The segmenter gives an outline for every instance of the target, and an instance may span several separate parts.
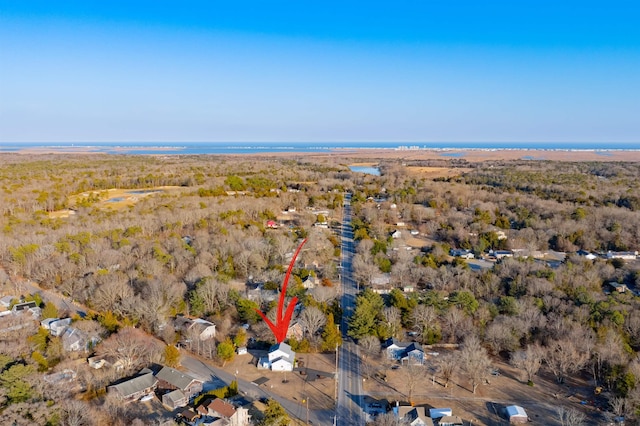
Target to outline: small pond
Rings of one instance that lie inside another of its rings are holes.
[[[379,168],[371,166],[349,166],[350,170],[354,172],[356,172],[374,175],[379,176],[381,175]]]

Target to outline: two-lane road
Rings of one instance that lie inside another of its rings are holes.
[[[342,232],[342,246],[341,275],[342,293],[341,304],[343,311],[341,327],[343,343],[339,351],[338,389],[335,425],[355,425],[360,426],[365,424],[365,416],[363,410],[363,401],[362,378],[360,372],[360,360],[358,346],[347,336],[348,322],[355,308],[355,299],[358,291],[356,283],[353,278],[352,263],[354,252],[353,230],[351,223],[351,208],[350,203],[351,195],[347,194],[345,198]]]

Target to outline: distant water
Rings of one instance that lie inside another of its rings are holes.
[[[354,172],[358,172],[373,175],[380,176],[381,174],[380,169],[376,167],[368,166],[349,166],[350,170]]]
[[[27,143],[0,143],[0,152],[14,152],[30,148],[54,149],[61,152],[78,150],[111,154],[161,154],[165,155],[174,154],[186,155],[207,154],[238,154],[261,153],[314,152],[326,152],[336,150],[375,149],[404,149],[408,150],[431,149],[453,150],[458,149],[500,150],[508,149],[555,150],[586,150],[599,152],[617,150],[640,150],[640,142],[632,143],[604,142],[600,143],[592,142],[576,143],[528,142],[442,142],[414,143],[410,144],[401,142],[337,142],[291,143],[273,142],[227,143],[192,142],[186,143],[176,142],[168,143],[162,142],[102,143],[52,143],[31,142]],[[457,155],[447,154],[453,157]]]

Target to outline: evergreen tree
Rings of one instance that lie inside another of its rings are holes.
[[[264,413],[264,418],[261,424],[263,426],[288,426],[290,422],[289,416],[282,406],[276,401],[270,398],[267,403],[267,407]]]
[[[217,357],[223,361],[223,366],[227,362],[233,360],[235,353],[235,349],[233,343],[230,338],[226,338],[223,342],[219,343],[217,347]]]
[[[384,306],[384,301],[380,295],[367,288],[356,298],[356,308],[349,322],[349,326],[348,335],[356,340],[368,335],[377,335],[378,323],[378,318]]]
[[[180,352],[175,346],[171,345],[166,345],[164,352],[164,361],[167,366],[171,367],[175,367],[179,366],[180,362]]]
[[[51,302],[47,302],[44,307],[41,315],[43,319],[52,318],[58,318],[59,316],[58,310],[56,306]]]
[[[340,333],[334,322],[334,318],[332,313],[329,313],[327,317],[327,321],[325,325],[324,330],[322,334],[322,351],[330,351],[335,350],[336,347],[342,344],[342,341]]]

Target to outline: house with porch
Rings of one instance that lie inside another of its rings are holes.
[[[402,342],[392,338],[386,341],[384,345],[385,353],[388,359],[400,361],[401,363],[414,364],[418,364],[422,365],[424,363],[425,355],[421,345],[415,342]]]
[[[295,353],[287,343],[280,343],[272,346],[269,350],[267,357],[261,357],[258,362],[258,368],[265,369],[270,369],[273,371],[293,371],[295,360]]]

